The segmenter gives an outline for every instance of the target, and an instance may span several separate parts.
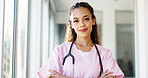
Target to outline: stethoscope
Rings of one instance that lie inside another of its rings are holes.
[[[74,42],[75,41],[73,41],[70,47],[69,52],[64,58],[63,61],[62,66],[64,66],[65,61],[68,56],[71,56],[72,57],[72,61],[73,73],[74,75],[74,57],[71,53],[71,49]],[[101,68],[100,74],[99,78],[103,72],[103,67],[100,54],[98,49],[96,45],[94,44],[97,51],[97,53],[99,57],[100,64]]]

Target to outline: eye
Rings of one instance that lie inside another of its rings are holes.
[[[72,21],[75,23],[76,23],[79,21],[77,20]]]
[[[86,21],[87,21],[90,19],[88,18],[83,19]]]

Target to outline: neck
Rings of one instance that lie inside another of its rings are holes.
[[[77,45],[83,46],[87,46],[92,47],[93,45],[93,43],[90,36],[88,37],[81,37],[77,36],[75,43]]]

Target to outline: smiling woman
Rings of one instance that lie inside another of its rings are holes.
[[[72,27],[77,34],[76,33],[77,38],[84,36],[92,36],[90,34],[92,30],[93,25],[95,25],[95,18],[92,19],[92,15],[88,10],[87,8],[79,7],[81,8],[77,8],[72,11],[71,15]]]
[[[104,48],[101,46],[99,33],[96,22],[96,17],[95,17],[93,9],[88,3],[84,2],[79,2],[81,3],[77,3],[71,7],[70,12],[70,18],[69,23],[67,26],[67,30],[65,36],[65,42],[58,46],[56,46],[53,52],[53,54],[49,59],[42,67],[38,72],[38,75],[42,78],[53,78],[51,77],[60,78],[68,78],[72,77],[77,78],[98,78],[98,77],[102,78],[107,77],[107,78],[111,78],[115,77],[120,78],[124,77],[124,75],[123,73],[118,66],[118,65],[112,55],[111,51],[108,49]],[[86,56],[85,57],[85,58],[82,57]]]
[[[75,3],[80,0],[0,0],[0,78],[39,78],[39,75],[41,78],[48,77],[60,77],[93,78],[98,78],[101,74],[101,76],[109,76],[118,78],[123,77],[123,72],[126,78],[147,78],[148,70],[148,61],[146,60],[148,56],[148,30],[147,32],[148,26],[148,12],[147,8],[148,1],[146,0],[88,0],[84,0],[87,2],[80,3],[82,2]],[[76,3],[70,10],[70,14],[67,14],[67,8]],[[94,13],[88,5],[91,4],[94,9]],[[68,21],[68,25],[66,26],[67,21]],[[65,40],[63,39],[65,34]],[[102,39],[100,43],[100,38]],[[55,48],[53,51],[53,46]],[[101,33],[101,36],[98,34]],[[70,16],[68,19],[68,15]]]

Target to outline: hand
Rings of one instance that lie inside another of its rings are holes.
[[[51,75],[46,78],[71,78],[60,74],[57,72],[53,70],[47,70],[52,73],[54,74],[49,74]]]
[[[105,72],[103,72],[100,78],[116,78],[116,77],[112,75],[108,75],[114,73],[112,72],[108,72],[108,68]]]

